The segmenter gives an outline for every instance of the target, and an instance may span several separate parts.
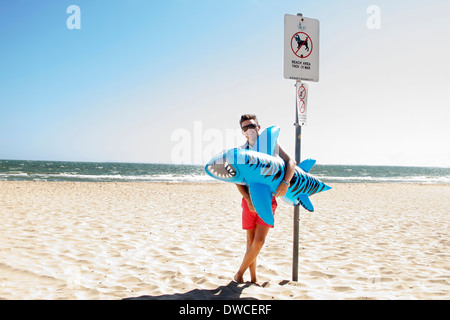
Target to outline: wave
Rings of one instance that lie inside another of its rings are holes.
[[[131,182],[135,181],[140,182],[220,182],[205,174],[170,174],[138,175],[106,174],[79,174],[75,173],[33,174],[18,172],[16,173],[0,173],[0,180],[17,180],[40,181],[82,181],[105,182]],[[413,183],[446,184],[450,183],[450,176],[415,176],[393,177],[352,176],[329,176],[328,175],[314,175],[325,183],[402,183]]]
[[[101,174],[96,175],[69,173],[47,174],[8,173],[0,173],[0,181],[11,180],[47,181],[83,181],[106,182],[134,181],[149,182],[214,182],[218,181],[205,174],[203,175],[196,175],[188,174],[190,175],[169,174],[141,175]]]
[[[359,182],[361,183],[365,182],[369,183],[374,182],[382,183],[380,182],[393,183],[426,183],[435,184],[446,183],[450,183],[450,176],[436,176],[432,177],[428,176],[414,176],[392,177],[383,177],[361,176],[328,176],[316,175],[316,177],[325,182],[344,183],[344,182],[355,183]]]

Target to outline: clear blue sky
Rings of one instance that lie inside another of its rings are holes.
[[[177,129],[191,134],[193,152],[218,152],[220,148],[243,142],[240,137],[214,144],[207,133],[225,132],[237,129],[240,113],[256,112],[263,127],[276,124],[282,127],[280,142],[289,152],[294,153],[294,81],[283,79],[283,15],[302,12],[305,16],[320,19],[320,82],[310,84],[308,123],[303,129],[302,158],[311,157],[324,164],[362,164],[450,166],[450,108],[450,54],[449,33],[450,1],[355,1],[183,0],[174,1],[122,0],[103,1],[71,0],[46,1],[2,0],[0,4],[0,159],[72,160],[91,161],[172,162],[171,152],[180,142],[172,138]],[[68,30],[66,20],[72,15],[65,12],[70,5],[80,6],[81,29]],[[370,15],[366,11],[371,4],[380,7],[380,29],[369,30],[365,24]],[[192,155],[192,163],[200,159]]]

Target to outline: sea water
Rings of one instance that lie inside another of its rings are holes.
[[[96,182],[119,182],[126,181],[149,182],[209,182],[214,183],[218,181],[208,176],[205,172],[203,166],[195,165],[185,165],[138,163],[92,162],[40,161],[9,160],[0,160],[0,181],[73,181]],[[317,164],[310,172],[325,183],[374,183],[378,182],[391,183],[427,183],[432,184],[443,183],[450,184],[450,168],[422,167],[376,166],[346,165],[323,165]]]

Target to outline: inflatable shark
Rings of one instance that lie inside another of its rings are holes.
[[[273,195],[283,179],[285,171],[285,163],[281,158],[273,156],[276,148],[280,127],[274,126],[266,129],[259,136],[254,148],[249,150],[240,148],[231,149],[214,157],[206,164],[205,169],[207,174],[216,179],[237,184],[248,185],[251,199],[257,213],[264,222],[270,225],[274,225],[274,220],[271,203]],[[302,161],[299,165],[295,167],[295,173],[291,180],[286,195],[281,198],[285,201],[295,206],[301,205],[308,211],[313,212],[314,208],[309,198],[311,195],[331,189],[330,187],[308,173],[317,161],[310,159]]]

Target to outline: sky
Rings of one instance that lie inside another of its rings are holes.
[[[295,81],[283,78],[283,52],[284,14],[299,14],[320,20],[320,81],[309,83],[307,125],[302,127],[301,158],[315,158],[319,164],[352,164],[450,167],[450,102],[450,23],[450,1],[436,0],[422,1],[384,0],[356,1],[194,0],[160,1],[138,0],[40,0],[1,0],[0,5],[0,159],[80,161],[101,161],[202,164],[219,151],[245,143],[238,124],[241,113],[256,113],[262,128],[277,124],[281,128],[279,143],[294,157],[295,144]],[[373,16],[370,6],[379,8],[378,29],[369,28],[367,23]],[[79,13],[67,9],[74,4],[80,9]]]

